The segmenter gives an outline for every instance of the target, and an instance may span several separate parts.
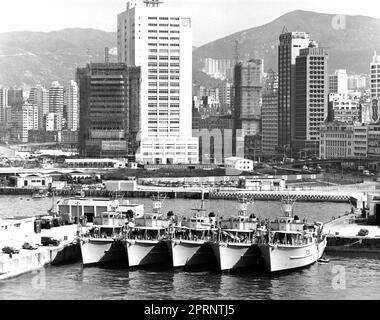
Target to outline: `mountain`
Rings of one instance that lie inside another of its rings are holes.
[[[217,83],[203,72],[201,59],[206,57],[217,58],[228,58],[233,59],[235,55],[235,39],[239,42],[238,50],[240,59],[246,56],[265,58],[265,70],[271,68],[277,71],[277,54],[278,38],[285,25],[288,31],[304,31],[309,32],[311,39],[318,41],[321,46],[330,48],[330,70],[341,68],[360,73],[369,73],[369,66],[374,50],[380,51],[380,19],[361,16],[345,16],[345,29],[333,29],[332,24],[336,15],[297,10],[286,14],[267,24],[242,31],[214,41],[200,47],[193,47],[193,81],[198,84]],[[63,84],[75,78],[75,70],[77,66],[84,66],[88,60],[88,51],[93,62],[99,62],[104,61],[104,47],[116,48],[117,34],[93,29],[83,29],[75,28],[50,32],[13,32],[0,34],[0,84],[5,84],[9,86],[21,86],[27,88],[38,82],[48,87],[53,80],[58,80]],[[113,62],[117,58],[112,56]]]
[[[104,61],[104,48],[107,47],[111,48],[116,47],[117,38],[115,33],[106,32],[93,29],[83,29],[75,28],[49,32],[12,32],[0,34],[0,84],[5,84],[9,86],[20,86],[28,88],[34,84],[40,83],[46,86],[50,85],[52,81],[57,80],[63,84],[75,78],[75,70],[77,66],[84,66],[91,54],[91,61],[97,62]]]
[[[380,52],[380,19],[361,16],[352,16],[346,15],[345,19],[341,19],[341,28],[333,28],[336,19],[336,15],[297,10],[282,16],[267,24],[232,34],[204,45],[193,51],[194,68],[202,69],[201,59],[206,57],[215,58],[224,58],[233,59],[235,55],[235,41],[238,40],[238,50],[239,58],[242,59],[249,54],[251,58],[264,58],[265,71],[271,68],[277,71],[277,57],[279,37],[284,27],[289,31],[304,31],[309,33],[311,39],[317,41],[321,47],[328,47],[330,55],[330,71],[341,68],[360,73],[369,73],[369,66],[375,49]]]

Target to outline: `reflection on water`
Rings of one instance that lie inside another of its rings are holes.
[[[315,264],[304,269],[273,276],[249,270],[239,273],[220,273],[213,271],[192,272],[188,271],[155,269],[145,270],[130,270],[124,267],[112,268],[103,268],[93,267],[83,269],[80,263],[63,266],[48,267],[39,273],[31,273],[0,282],[0,299],[165,299],[330,299],[380,299],[380,265],[378,256],[335,255],[330,257],[330,264]],[[32,199],[27,196],[1,196],[0,201],[1,211],[0,216],[27,215],[44,214],[51,206],[51,199]],[[340,203],[300,203],[295,204],[295,214],[310,220],[327,221],[342,214],[349,209],[349,205]],[[188,215],[191,208],[200,206],[198,200],[168,199],[163,202],[163,213],[171,210],[180,215]],[[274,218],[281,210],[278,202],[258,201],[248,209],[258,216]],[[213,211],[221,216],[229,217],[236,210],[236,203],[232,201],[215,200],[206,202],[207,211]],[[333,285],[339,275],[337,271],[344,271],[345,288],[337,290]],[[131,201],[145,204],[145,210],[149,210],[151,206],[151,199],[131,199]]]
[[[271,275],[247,271],[232,274],[228,273],[221,274],[213,271],[187,272],[167,270],[129,270],[125,268],[102,268],[94,267],[82,269],[81,263],[66,266],[50,267],[45,268],[44,288],[34,286],[36,274],[32,273],[0,282],[0,299],[107,299],[179,299],[183,300],[200,299],[379,299],[380,271],[379,259],[335,257],[330,256],[331,262],[327,264],[315,264],[304,269],[277,275]],[[337,266],[345,270],[345,289],[334,289],[333,282],[337,275],[333,269]]]

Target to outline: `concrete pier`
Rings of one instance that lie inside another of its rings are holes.
[[[325,224],[323,231],[327,238],[327,242],[326,253],[357,253],[364,254],[362,253],[380,254],[380,226],[376,225],[369,225],[359,221],[355,214],[347,214]],[[361,234],[366,229],[366,235]]]
[[[56,247],[40,247],[35,250],[29,250],[21,249],[19,254],[12,254],[12,257],[4,253],[0,253],[0,280],[7,279],[13,277],[39,269],[49,264],[60,264],[67,263],[78,260],[80,257],[80,251],[79,244],[67,242],[68,243],[63,243]]]
[[[16,276],[39,269],[49,264],[55,265],[68,263],[80,260],[80,247],[76,235],[77,229],[77,225],[66,225],[68,226],[53,227],[55,228],[41,230],[41,233],[35,233],[26,237],[22,237],[10,239],[1,243],[1,250],[5,245],[19,249],[19,253],[10,255],[0,251],[0,280]],[[40,246],[36,249],[22,249],[23,242],[27,242],[40,244],[42,237],[52,237],[59,240],[60,242],[58,246]]]

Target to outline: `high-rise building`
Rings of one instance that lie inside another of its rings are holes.
[[[307,49],[300,49],[300,55],[296,58],[295,75],[295,86],[294,127],[294,135],[292,141],[292,151],[297,152],[303,150],[317,155],[319,148],[318,142],[319,138],[319,130],[322,123],[327,119],[328,113],[328,49],[319,47],[317,43],[312,41]]]
[[[246,135],[254,135],[259,134],[261,130],[260,126],[261,116],[261,93],[263,77],[261,63],[262,65],[262,60],[258,59],[253,59],[243,63],[239,63],[235,65],[234,74],[234,121],[235,129],[241,129],[244,137]]]
[[[52,131],[61,131],[62,129],[62,115],[58,113],[48,113],[45,117],[45,122],[46,120],[45,127],[45,131],[49,132]]]
[[[361,118],[361,111],[358,99],[348,98],[345,94],[331,93],[328,96],[329,114],[332,115],[331,119],[327,119],[330,121],[336,121],[349,123],[360,122]]]
[[[233,95],[233,87],[231,83],[227,82],[222,82],[224,83],[219,86],[219,101],[222,111],[223,114],[230,114],[231,112],[232,103]]]
[[[57,113],[61,115],[62,118],[63,116],[64,100],[64,91],[63,86],[60,85],[58,81],[53,81],[49,90],[49,113]]]
[[[80,110],[79,140],[81,157],[127,157],[128,153],[128,144],[130,125],[130,119],[136,120],[136,115],[132,115],[135,110],[139,110],[138,99],[139,87],[132,87],[139,84],[139,68],[129,67],[122,63],[92,63],[83,68],[77,68],[77,83],[79,88]],[[133,125],[136,126],[140,122],[136,121]]]
[[[6,120],[5,122],[6,114],[6,110],[8,106],[8,89],[4,87],[0,86],[0,125],[3,129],[6,125]]]
[[[367,77],[366,75],[356,74],[350,74],[352,75],[348,75],[348,90],[350,91],[354,91],[361,90],[367,87]]]
[[[16,89],[12,88],[8,90],[8,106],[15,107],[20,107],[23,105],[24,101],[23,94],[23,90],[21,89]]]
[[[8,106],[8,88],[2,87],[0,84],[0,107],[2,108],[6,108],[4,107]]]
[[[367,152],[368,126],[360,124],[350,124],[343,122],[335,121],[321,125],[320,130],[320,157],[324,159],[353,158],[367,158]]]
[[[373,123],[368,125],[368,156],[369,158],[374,157],[378,159],[380,155],[380,124],[378,123]],[[378,171],[379,169],[379,164],[377,167]]]
[[[262,140],[262,151],[264,155],[273,155],[277,153],[278,147],[278,74],[272,70],[267,71],[267,77],[264,86],[262,96],[262,134],[261,132]]]
[[[67,89],[67,129],[68,129],[72,131],[76,131],[78,130],[79,120],[79,105],[78,86],[76,82],[72,80],[71,80],[69,85]]]
[[[28,101],[29,103],[38,105],[38,129],[43,129],[44,125],[44,116],[46,116],[49,112],[49,91],[42,86],[41,85],[37,85],[32,88],[31,88]]]
[[[130,66],[141,66],[141,89],[140,132],[140,149],[136,156],[138,161],[146,163],[198,163],[198,139],[192,137],[192,20],[190,12],[186,9],[161,7],[159,1],[155,0],[140,1],[128,2],[126,11],[118,14],[118,60]]]
[[[345,69],[337,69],[333,74],[329,75],[329,93],[338,94],[345,96],[348,94],[348,77],[347,73]]]
[[[379,122],[380,120],[380,55],[376,55],[376,51],[373,57],[373,59],[370,65],[371,85],[371,120],[375,123]]]
[[[38,130],[38,106],[35,104],[31,104],[27,103],[20,107],[16,107],[12,109],[11,114],[11,127],[10,138],[15,141],[28,142],[28,134],[29,130]]]
[[[278,70],[279,74],[278,105],[278,144],[280,150],[289,150],[291,144],[292,138],[295,112],[294,114],[294,109],[295,71],[296,58],[299,54],[301,49],[307,48],[310,42],[309,34],[305,32],[288,32],[286,30],[279,36],[280,43],[278,49]]]

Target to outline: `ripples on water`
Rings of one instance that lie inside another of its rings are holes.
[[[307,268],[275,276],[248,271],[232,274],[222,274],[212,271],[193,272],[154,270],[129,270],[125,268],[100,268],[96,267],[83,269],[80,263],[56,267],[48,267],[37,273],[31,273],[0,282],[0,299],[151,299],[262,299],[380,299],[380,266],[378,257],[355,257],[347,256],[329,256],[330,264],[315,264]],[[0,198],[1,216],[44,214],[51,206],[51,199],[32,199],[28,197],[4,196]],[[349,208],[349,204],[335,203],[300,203],[295,204],[294,212],[302,218],[306,217],[310,221],[316,220],[325,222],[344,213]],[[180,215],[188,215],[189,209],[200,205],[198,200],[166,199],[163,205],[163,213],[171,210]],[[274,218],[281,210],[278,202],[257,201],[249,210],[254,212],[257,216]],[[206,211],[213,211],[221,216],[227,217],[236,210],[236,203],[232,201],[206,201]],[[346,290],[335,290],[333,285],[336,274],[334,268],[345,271]],[[151,201],[147,199],[131,199],[131,202],[145,203],[145,210],[151,209]]]

